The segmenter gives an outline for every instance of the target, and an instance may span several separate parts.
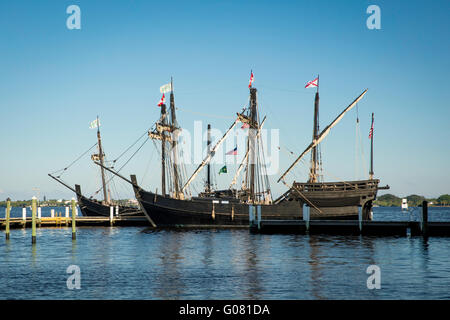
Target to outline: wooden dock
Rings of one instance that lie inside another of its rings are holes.
[[[76,227],[89,226],[151,226],[145,217],[127,217],[123,216],[115,217],[112,220],[108,217],[87,217],[81,216],[75,218]],[[37,219],[36,224],[39,227],[69,227],[72,223],[72,217],[42,217],[41,219]],[[22,218],[10,218],[10,228],[31,228],[32,224],[32,218],[28,216],[25,220]],[[0,229],[5,229],[6,223],[6,218],[0,218]]]
[[[264,233],[268,234],[279,233],[318,234],[349,235],[390,236],[405,236],[409,235],[414,236],[450,236],[450,222],[432,222],[428,221],[428,211],[427,202],[424,201],[422,207],[422,213],[420,221],[378,221],[362,220],[362,211],[359,212],[359,220],[309,220],[309,208],[305,204],[303,220],[262,220],[259,208],[250,206],[249,211],[250,231],[256,233]]]

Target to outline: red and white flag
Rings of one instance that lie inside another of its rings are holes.
[[[252,86],[253,80],[254,82],[254,77],[252,71],[251,74],[251,78],[250,76],[249,86],[247,87],[251,88]]]
[[[247,123],[244,123],[241,127],[241,129],[245,129],[250,127],[251,126]]]
[[[372,120],[372,123],[371,128],[369,134],[369,139],[371,139],[373,135],[373,124],[374,124]]]
[[[164,92],[162,96],[162,97],[159,103],[158,104],[159,107],[165,103],[165,97]]]
[[[305,88],[316,87],[318,87],[318,78],[315,78],[315,79],[311,81],[306,84]]]

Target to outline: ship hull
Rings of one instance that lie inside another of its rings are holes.
[[[110,217],[110,206],[104,205],[96,201],[90,200],[82,196],[78,198],[78,204],[80,208],[82,215],[84,216],[99,217],[97,216]],[[144,216],[142,212],[139,208],[136,208],[124,206],[119,206],[119,216]],[[116,208],[114,205],[114,215]]]
[[[249,225],[249,205],[235,200],[211,199],[197,200],[182,200],[156,194],[142,189],[135,184],[134,189],[136,197],[148,219],[159,227],[207,226],[230,226]],[[343,220],[358,220],[358,208],[361,204],[367,207],[368,198],[367,192],[359,194],[347,191],[340,194],[316,194],[312,204],[320,206],[316,208],[310,205],[310,219],[319,219],[330,220],[338,219]],[[279,203],[267,205],[261,203],[261,218],[269,220],[303,220],[303,207],[305,200],[298,197],[289,197]]]

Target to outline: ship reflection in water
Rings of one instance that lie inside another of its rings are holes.
[[[33,250],[30,241],[31,233],[23,230],[12,230],[9,243],[0,236],[0,269],[5,276],[0,277],[0,299],[224,299],[449,299],[450,269],[448,254],[450,238],[434,237],[426,241],[421,237],[378,237],[307,235],[270,235],[252,234],[245,230],[218,229],[196,230],[154,230],[143,227],[79,228],[76,243],[71,242],[70,229],[39,229],[36,246]],[[81,273],[81,290],[68,290],[66,284],[67,276],[66,269],[71,264],[79,265]],[[381,270],[381,289],[368,290],[366,269],[370,265],[378,265]],[[396,216],[398,208],[374,208],[374,218]],[[450,216],[450,208],[430,208],[431,216]]]

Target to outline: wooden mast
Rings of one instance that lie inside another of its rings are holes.
[[[373,139],[374,131],[373,133],[374,117],[374,113],[372,113],[372,121],[370,134],[371,142],[371,161],[370,166],[369,179],[372,180],[373,178],[374,173],[373,170]]]
[[[257,102],[256,98],[257,90],[256,88],[250,87],[250,112],[249,116],[250,120],[249,135],[249,158],[250,164],[249,169],[250,177],[249,186],[250,196],[250,200],[253,204],[256,200],[255,193],[255,177],[256,171],[255,173],[256,153],[256,135],[258,130],[257,113]]]
[[[181,198],[180,191],[179,181],[178,166],[177,143],[178,130],[176,121],[176,116],[174,99],[173,86],[173,80],[171,77],[171,91],[170,98],[171,120],[171,124],[173,128],[172,146],[173,158],[173,163],[174,185],[174,192],[175,198]]]
[[[165,161],[166,161],[165,157],[166,151],[165,153],[166,145],[165,133],[163,130],[161,133],[161,168],[162,178],[161,182],[162,194],[164,197],[166,194],[166,179],[165,172],[166,174]],[[161,117],[163,126],[167,124],[166,117],[166,105],[163,103],[161,106]]]
[[[110,202],[110,200],[107,194],[106,184],[105,179],[105,175],[103,165],[104,167],[104,154],[102,148],[100,130],[100,125],[98,115],[97,117],[97,136],[98,140],[99,158],[101,165],[102,163],[101,170],[102,184],[104,199],[104,200],[108,205]]]
[[[211,152],[211,126],[212,125],[208,124],[207,131],[207,150],[208,156]],[[210,162],[208,162],[207,169],[207,176],[206,191],[209,192],[211,191],[211,181],[210,166]]]
[[[319,131],[319,77],[318,75],[317,87],[317,91],[315,95],[314,112],[313,138],[313,142],[314,141],[318,139]],[[317,175],[318,167],[318,148],[319,147],[315,146],[312,148],[312,152],[311,154],[312,156],[310,172],[309,182],[318,182],[318,173]]]

